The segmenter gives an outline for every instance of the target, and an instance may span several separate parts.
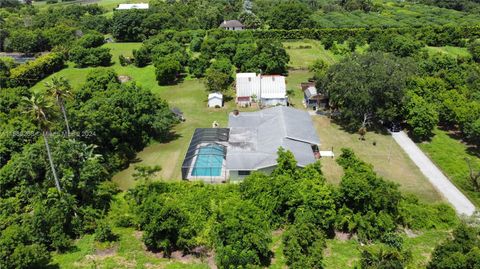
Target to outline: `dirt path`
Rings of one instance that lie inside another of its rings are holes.
[[[399,146],[403,149],[436,189],[444,196],[455,209],[458,214],[463,214],[471,217],[475,211],[475,207],[462,192],[458,190],[440,170],[418,147],[408,136],[405,132],[392,133],[392,136]]]

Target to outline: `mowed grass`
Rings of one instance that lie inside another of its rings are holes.
[[[438,47],[426,46],[427,50],[431,53],[440,53],[449,55],[455,57],[465,57],[463,58],[471,57],[471,55],[468,50],[467,48],[450,46]]]
[[[136,165],[160,165],[163,170],[156,175],[156,179],[177,180],[181,180],[181,166],[190,142],[193,133],[196,128],[210,128],[215,120],[223,127],[227,126],[228,114],[235,107],[232,101],[226,103],[224,107],[219,109],[211,108],[207,108],[207,92],[201,80],[187,80],[179,84],[172,86],[158,88],[153,92],[167,101],[171,107],[178,107],[184,114],[186,121],[179,124],[174,128],[174,132],[179,137],[167,143],[153,143],[137,154],[137,156],[140,162],[131,164],[128,168],[115,175],[113,179],[122,189],[127,189],[134,185],[132,174]]]
[[[52,4],[47,4],[46,1],[36,1],[35,0],[34,5],[40,8],[47,8],[53,6],[62,6],[76,4],[86,5],[87,4],[96,4],[105,8],[106,11],[108,11],[112,12],[114,8],[116,8],[119,4],[124,3],[147,3],[150,1],[148,0],[79,0],[63,2],[59,0],[58,3]]]
[[[420,234],[415,237],[409,237],[404,234],[402,236],[404,240],[403,248],[411,251],[412,256],[412,260],[407,268],[426,268],[427,265],[431,258],[431,254],[436,245],[440,243],[449,236],[449,231],[441,230],[431,230]],[[360,265],[360,261],[362,248],[357,241],[353,239],[347,240],[329,239],[327,242],[327,246],[324,252],[324,264],[326,269],[349,268],[355,268]]]
[[[332,64],[338,61],[342,56],[336,55],[330,51],[325,49],[321,42],[316,40],[302,40],[300,41],[290,41],[282,42],[285,48],[290,57],[289,66],[294,69],[306,69],[310,66],[318,59],[324,60],[327,64]]]
[[[364,161],[373,165],[375,171],[381,176],[388,180],[398,183],[403,192],[415,194],[420,199],[426,202],[435,202],[443,199],[440,195],[428,181],[400,147],[395,142],[391,136],[372,132],[368,132],[364,141],[359,139],[359,135],[346,132],[341,127],[334,123],[327,116],[314,116],[313,120],[320,138],[321,146],[321,150],[332,150],[337,157],[341,152],[341,148],[346,147],[353,149],[356,154]],[[335,158],[321,158],[324,173],[328,181],[335,184],[339,183],[343,174],[342,168],[335,162]],[[373,145],[375,141],[377,145]]]
[[[273,254],[273,257],[272,257],[270,266],[267,268],[272,269],[282,269],[286,268],[286,259],[283,253],[284,246],[282,241],[283,237],[283,232],[285,231],[279,230],[273,232],[272,237],[272,243],[270,248]]]
[[[113,230],[119,237],[119,241],[112,243],[99,243],[94,240],[94,235],[86,235],[76,241],[74,245],[74,249],[65,253],[54,253],[51,264],[56,265],[60,268],[109,268],[113,269],[120,268],[143,268],[174,269],[182,269],[186,268],[193,269],[208,269],[209,267],[204,261],[197,259],[176,260],[163,258],[158,254],[147,251],[141,240],[141,233],[131,228],[114,228]]]
[[[156,82],[155,77],[155,70],[153,66],[149,66],[142,68],[135,67],[134,65],[130,65],[124,67],[119,64],[119,55],[132,56],[132,50],[140,48],[142,44],[138,42],[136,43],[107,43],[102,46],[111,49],[112,59],[112,65],[108,68],[112,68],[120,75],[126,75],[134,79],[145,87],[153,88],[151,87],[159,87]],[[85,68],[76,68],[74,63],[68,61],[67,67],[47,77],[32,87],[32,89],[36,91],[44,87],[45,82],[50,81],[52,77],[57,76],[63,77],[69,80],[74,89],[79,89],[84,83],[89,72],[96,69],[91,67]]]
[[[470,159],[475,170],[480,172],[480,151],[470,147],[458,140],[451,137],[448,132],[437,129],[434,131],[435,135],[430,142],[419,143],[419,146],[455,185],[478,207],[480,207],[480,192],[473,191],[469,179],[469,169],[466,159]]]

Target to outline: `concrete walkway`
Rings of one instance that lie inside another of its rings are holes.
[[[417,146],[408,136],[404,131],[392,133],[392,136],[399,145],[408,155],[412,160],[420,169],[422,173],[426,176],[431,183],[449,202],[459,214],[470,216],[475,212],[475,207],[462,192],[459,191],[449,180]]]

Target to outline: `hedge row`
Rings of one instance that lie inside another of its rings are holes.
[[[18,66],[10,70],[10,76],[7,83],[10,87],[25,86],[32,86],[45,77],[60,70],[64,67],[64,55],[61,53],[53,52],[48,54],[40,56],[34,60]]]
[[[392,33],[396,33],[402,35],[410,35],[421,41],[424,41],[427,45],[436,46],[454,45],[458,46],[462,45],[463,39],[480,38],[480,26],[461,27],[451,26],[437,26],[431,27],[412,28],[414,27],[402,28],[316,28],[306,29],[284,30],[277,29],[261,30],[227,31],[211,30],[207,31],[207,35],[212,35],[217,37],[252,36],[256,38],[267,39],[295,40],[302,39],[310,39],[319,40],[332,39],[338,42],[342,42],[351,38],[358,38],[369,42],[373,40],[378,36]],[[174,36],[178,39],[179,33]],[[201,33],[200,30],[197,35]]]

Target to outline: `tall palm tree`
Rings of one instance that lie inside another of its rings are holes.
[[[66,126],[67,136],[70,136],[70,129],[66,111],[65,104],[66,99],[72,98],[71,90],[71,86],[66,78],[60,77],[53,77],[51,82],[46,82],[45,84],[47,91],[56,101],[61,110]]]
[[[34,92],[30,98],[25,97],[23,98],[24,102],[25,113],[28,113],[37,124],[42,132],[43,137],[52,173],[54,177],[55,183],[57,189],[61,194],[61,189],[60,184],[56,170],[53,161],[49,144],[48,139],[50,132],[50,124],[51,126],[50,118],[52,118],[54,114],[53,108],[53,104],[47,100],[44,96]]]

